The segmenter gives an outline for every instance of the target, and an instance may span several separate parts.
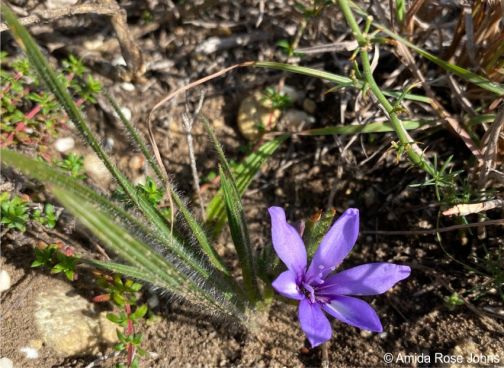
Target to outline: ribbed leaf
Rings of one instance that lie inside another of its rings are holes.
[[[254,256],[252,252],[248,230],[244,213],[239,194],[230,177],[226,173],[222,168],[220,168],[221,186],[223,190],[229,227],[235,248],[242,268],[245,290],[250,301],[254,303],[261,299],[257,283],[257,277],[255,271]]]
[[[257,280],[253,253],[252,251],[244,214],[239,192],[231,172],[230,166],[225,156],[222,148],[216,136],[207,119],[202,117],[205,127],[217,152],[220,165],[221,183],[224,195],[224,200],[228,217],[231,233],[242,271],[244,281],[245,291],[249,299],[252,304],[260,300],[260,295]]]
[[[257,150],[249,154],[237,168],[233,170],[233,174],[239,194],[242,196],[249,186],[254,178],[257,174],[262,166],[274,153],[287,138],[289,135],[282,135],[261,145]],[[226,213],[222,189],[215,194],[207,208],[207,224],[213,229],[212,234],[214,238],[220,233],[226,221]]]
[[[325,234],[327,233],[331,225],[335,215],[336,211],[333,209],[330,210],[316,213],[310,218],[306,221],[303,235],[303,239],[307,249],[307,253],[309,257],[312,257],[316,250],[317,250],[320,243]]]
[[[2,159],[2,164],[16,168],[26,175],[39,180],[44,183],[63,188],[74,195],[84,199],[88,203],[98,208],[108,216],[115,219],[117,222],[126,227],[140,238],[158,247],[169,248],[167,243],[179,241],[175,238],[168,239],[151,227],[146,223],[137,219],[133,216],[104,197],[86,186],[74,178],[42,162],[34,160],[13,151],[2,149],[0,152]],[[212,271],[202,264],[198,264],[198,268],[204,271],[198,273],[204,280],[211,280],[217,288],[223,292],[227,292],[238,289],[236,283],[228,276],[222,276]],[[183,257],[179,262],[186,265],[187,268],[192,266]],[[240,297],[239,289],[236,296]],[[173,256],[178,256],[175,251]]]
[[[60,187],[53,187],[52,191],[61,203],[70,211],[110,249],[116,253],[139,273],[145,273],[146,277],[152,282],[169,290],[196,304],[203,304],[211,310],[240,317],[241,314],[236,306],[230,303],[226,297],[210,287],[206,280],[201,279],[182,267],[173,265],[147,245],[137,239],[125,228],[120,226],[111,218],[87,203],[84,199]]]

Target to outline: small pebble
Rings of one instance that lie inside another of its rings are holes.
[[[159,304],[159,298],[155,295],[154,295],[149,298],[148,297],[147,303],[149,307],[149,308],[153,309],[157,307]]]
[[[113,59],[112,64],[112,65],[117,66],[127,66],[127,64],[125,60],[122,55],[120,55]]]
[[[83,46],[88,50],[96,50],[102,47],[104,42],[104,40],[102,36],[101,35],[96,38],[92,40],[85,41],[83,42]]]
[[[0,368],[14,368],[14,366],[13,362],[9,358],[3,357],[1,358],[0,359]]]
[[[132,117],[132,113],[130,109],[126,107],[122,107],[120,108],[121,112],[126,119],[126,120],[130,121]]]
[[[382,332],[378,334],[379,338],[383,339],[387,338],[388,333],[386,332]]]
[[[372,333],[369,331],[365,330],[361,330],[360,333],[360,335],[364,338],[368,338],[372,336]]]
[[[24,353],[26,358],[29,359],[37,359],[39,356],[37,349],[35,349],[32,347],[26,346],[26,347],[19,348],[20,352]]]
[[[77,0],[48,0],[46,3],[47,8],[50,9],[57,9],[74,5],[79,1]]]
[[[11,285],[11,280],[9,275],[6,270],[1,270],[0,273],[0,293],[9,289]]]
[[[130,92],[135,90],[135,86],[132,83],[126,82],[122,83],[120,85],[123,90]]]
[[[317,107],[315,102],[313,100],[306,98],[303,101],[303,108],[306,112],[310,114],[314,114],[316,110]]]
[[[54,144],[57,151],[61,153],[65,153],[69,151],[75,147],[75,142],[73,138],[71,137],[63,137],[65,138],[60,138],[56,140],[55,144]]]

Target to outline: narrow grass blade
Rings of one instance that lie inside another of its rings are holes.
[[[217,152],[220,164],[221,185],[223,190],[229,225],[235,248],[237,252],[244,280],[245,291],[251,303],[254,304],[261,299],[258,286],[253,252],[251,246],[242,205],[239,192],[231,172],[230,166],[225,156],[222,148],[216,136],[207,119],[202,117],[205,127]]]
[[[349,87],[362,88],[363,86],[362,82],[358,80],[353,80],[347,77],[317,69],[306,67],[274,62],[255,62],[253,66],[258,67],[287,71],[293,73],[300,74],[333,82],[340,87]],[[398,98],[402,95],[404,99],[431,104],[431,99],[424,96],[407,93],[403,95],[401,91],[386,91],[382,91],[386,96]]]
[[[373,21],[372,26],[399,42],[415,51],[422,56],[438,65],[447,71],[454,74],[471,83],[484,89],[500,96],[504,95],[504,86],[501,84],[493,82],[485,78],[466,69],[445,61],[415,45],[391,30],[387,27]],[[369,15],[365,10],[360,7],[354,2],[350,2],[353,9],[359,14],[364,17],[368,17]]]
[[[345,125],[331,126],[307,130],[296,133],[299,135],[315,136],[336,134],[341,135],[350,135],[362,133],[381,133],[394,132],[394,129],[389,122],[375,122],[362,125]],[[404,128],[408,130],[414,130],[424,126],[433,126],[438,122],[431,120],[402,120]]]
[[[272,140],[265,143],[259,147],[256,151],[249,154],[238,167],[233,170],[233,174],[240,197],[243,195],[262,166],[274,153],[288,137],[288,135],[283,135],[277,137]],[[212,236],[215,237],[219,234],[226,222],[226,213],[222,188],[215,195],[210,202],[207,208],[207,225],[213,229]]]
[[[181,265],[174,266],[151,248],[137,239],[129,233],[127,229],[117,224],[113,219],[86,203],[84,199],[60,187],[53,187],[52,191],[58,200],[69,210],[109,248],[117,254],[140,273],[145,273],[150,280],[155,282],[195,304],[203,304],[215,312],[237,316],[241,314],[236,306],[229,302],[229,298],[210,287],[206,281],[193,274]]]
[[[255,270],[254,257],[251,246],[248,230],[244,213],[239,194],[232,180],[229,176],[230,172],[227,173],[220,167],[221,186],[223,190],[229,227],[235,248],[241,265],[246,293],[251,303],[254,304],[261,298],[257,282],[257,278]]]
[[[420,55],[436,64],[447,71],[454,74],[471,83],[484,89],[500,96],[504,96],[504,86],[493,82],[485,78],[466,69],[450,63],[426,51],[410,42],[382,25],[373,23],[373,26],[397,41],[412,49]]]

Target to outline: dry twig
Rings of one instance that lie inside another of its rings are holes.
[[[469,204],[463,204],[457,205],[446,210],[441,213],[445,216],[451,216],[455,215],[459,216],[463,216],[471,214],[478,213],[490,210],[495,208],[504,207],[504,200],[498,199],[494,199],[496,200],[492,200],[479,203]]]
[[[205,220],[205,210],[202,196],[199,183],[200,181],[198,173],[194,151],[193,137],[191,132],[194,122],[199,114],[203,105],[204,97],[204,93],[202,93],[199,101],[197,106],[195,110],[191,115],[189,112],[189,107],[186,102],[186,110],[182,117],[184,130],[185,132],[188,145],[189,154],[192,173],[193,179],[193,186],[195,191],[198,196],[202,219]]]

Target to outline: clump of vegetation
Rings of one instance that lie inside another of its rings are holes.
[[[0,78],[3,86],[0,95],[0,114],[2,118],[0,124],[0,147],[20,148],[24,146],[36,147],[38,155],[50,162],[54,155],[49,148],[50,143],[57,137],[60,132],[68,129],[69,119],[62,109],[60,104],[54,96],[46,91],[37,74],[32,68],[27,58],[9,56],[7,52],[0,51]],[[95,80],[79,59],[71,55],[62,62],[63,66],[62,71],[56,76],[59,82],[69,90],[78,108],[82,108],[86,103],[91,104],[96,103],[96,96],[102,89],[101,83]]]

